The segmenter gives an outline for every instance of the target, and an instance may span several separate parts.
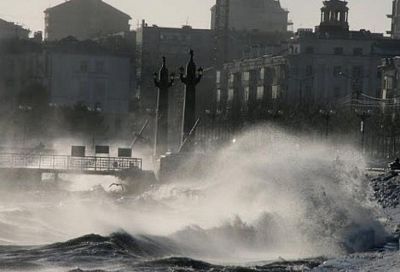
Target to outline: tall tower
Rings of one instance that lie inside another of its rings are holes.
[[[347,1],[337,0],[328,0],[323,2],[324,6],[321,9],[321,22],[318,28],[320,32],[345,32],[349,31],[348,15],[349,9],[347,6]]]
[[[229,47],[228,45],[229,41],[229,22],[230,4],[230,0],[217,0],[215,5],[212,9],[212,21],[211,26],[213,30],[214,28],[215,34],[215,41],[216,45],[215,56],[215,61],[218,68],[222,67],[224,63],[228,61],[229,51],[228,53]]]
[[[400,39],[400,0],[393,0],[392,14],[388,15],[389,19],[390,17],[392,21],[391,24],[391,31],[388,32],[388,34],[390,34],[393,39]]]

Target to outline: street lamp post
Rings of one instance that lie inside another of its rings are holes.
[[[364,148],[365,144],[365,134],[366,122],[372,115],[371,111],[370,110],[366,111],[360,111],[356,110],[356,114],[360,119],[361,122],[360,123],[361,141],[361,149],[363,153],[365,152]]]
[[[193,129],[194,129],[196,122],[196,88],[197,84],[201,81],[203,73],[203,68],[196,69],[196,65],[194,61],[194,54],[193,50],[190,50],[190,60],[186,67],[186,76],[184,67],[180,67],[180,78],[182,82],[185,86],[184,113],[183,119],[183,123],[182,144],[187,138],[191,132],[194,133]]]
[[[154,85],[158,88],[157,101],[156,115],[155,134],[154,155],[157,157],[164,154],[168,151],[168,126],[169,94],[169,88],[173,85],[175,74],[170,74],[166,66],[166,59],[167,58],[163,57],[163,63],[159,73],[154,73]]]
[[[333,115],[337,113],[333,110],[328,110],[322,109],[321,108],[320,113],[323,117],[325,121],[325,138],[328,139],[329,133],[330,121]]]

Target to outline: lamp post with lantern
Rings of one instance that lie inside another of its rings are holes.
[[[187,66],[185,75],[185,68],[183,67],[180,68],[180,78],[182,82],[185,86],[184,105],[183,128],[182,139],[181,141],[182,143],[190,137],[194,136],[189,134],[194,133],[193,129],[194,129],[197,121],[196,118],[196,88],[197,84],[201,81],[203,74],[203,69],[201,68],[197,69],[194,60],[194,54],[193,50],[190,50],[190,60]]]
[[[166,65],[166,59],[167,58],[163,57],[163,63],[159,73],[154,73],[154,84],[158,89],[157,102],[156,115],[155,130],[155,134],[154,155],[157,157],[164,154],[168,151],[168,125],[169,95],[169,88],[173,85],[175,76],[172,72],[170,75]]]

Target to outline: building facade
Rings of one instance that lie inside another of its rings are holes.
[[[91,41],[81,42],[72,39],[69,39],[49,44],[46,49],[46,73],[47,83],[50,94],[51,103],[60,106],[71,106],[81,103],[92,109],[101,109],[102,112],[109,113],[128,113],[131,89],[130,62],[130,57],[113,53],[106,49]]]
[[[132,102],[137,100],[137,63],[136,40],[136,31],[130,31],[128,32],[122,32],[102,37],[94,40],[101,46],[108,50],[108,52],[126,57],[129,57],[130,63],[130,111],[138,111],[138,105]]]
[[[215,61],[217,66],[221,68],[223,64],[235,60],[260,57],[269,54],[280,54],[285,50],[287,42],[290,38],[292,33],[288,31],[288,11],[282,8],[279,1],[275,0],[258,0],[254,1],[236,0],[217,0],[216,4],[212,9],[211,27],[214,32],[215,40]]]
[[[380,33],[372,33],[366,30],[353,31],[349,30],[347,1],[337,0],[324,1],[324,5],[321,10],[321,23],[315,30],[309,29],[299,30],[290,44],[287,57],[289,65],[288,97],[290,101],[301,103],[308,103],[322,105],[332,104],[337,105],[357,102],[362,96],[381,97],[381,74],[378,68],[383,57],[395,56],[399,53],[400,45],[399,41],[389,39]]]
[[[223,23],[227,25],[228,30],[243,31],[272,32],[286,32],[288,25],[288,11],[282,8],[279,0],[254,0],[250,1],[244,0],[219,0],[211,9],[212,16],[211,21],[211,28],[216,30],[221,22],[221,16],[224,17]]]
[[[11,22],[6,21],[2,19],[0,19],[0,40],[7,39],[27,39],[29,38],[30,30],[26,29],[21,26]]]
[[[400,1],[398,0],[393,0],[392,11],[392,13],[388,15],[388,19],[389,17],[391,20],[391,30],[387,32],[390,34],[393,39],[399,39],[400,37]]]
[[[9,39],[7,40],[3,40],[0,44],[0,96],[1,112],[8,112],[18,107],[18,96],[31,85],[38,82],[43,82],[44,76],[44,61],[42,48],[40,43],[32,40]]]
[[[213,66],[214,60],[213,56],[214,48],[213,31],[205,29],[194,29],[188,25],[181,28],[173,28],[159,27],[155,25],[149,26],[143,21],[141,26],[137,31],[137,67],[139,83],[139,94],[144,108],[155,109],[156,101],[156,89],[153,82],[153,74],[159,70],[162,57],[166,57],[170,71],[178,75],[179,67],[186,65],[189,51],[190,49],[194,50],[196,59],[198,60],[198,64],[205,68]]]
[[[381,71],[382,69],[382,99],[391,99],[396,97],[399,96],[400,86],[400,57],[394,57],[392,58],[386,58],[382,60]]]
[[[349,31],[347,2],[337,0],[325,1],[321,13],[321,24],[314,29],[300,29],[288,44],[287,51],[280,56],[268,55],[258,58],[245,59],[225,64],[221,70],[217,70],[217,85],[215,98],[220,112],[227,111],[237,115],[233,118],[240,118],[243,111],[254,120],[255,113],[272,111],[284,107],[322,108],[348,107],[362,102],[361,99],[382,98],[382,73],[379,67],[382,58],[400,55],[400,41],[388,38],[379,33],[372,33],[366,30],[354,31]]]
[[[45,39],[50,41],[59,40],[67,37],[72,36],[79,40],[91,39],[120,32],[128,32],[130,29],[129,21],[132,20],[130,16],[100,0],[71,0],[45,10]]]
[[[216,112],[225,118],[234,122],[248,121],[259,119],[278,109],[281,103],[285,98],[287,91],[288,68],[287,60],[283,57],[264,56],[259,58],[241,61],[225,64],[223,71],[218,71],[216,81],[217,85],[216,98]]]
[[[178,148],[181,141],[182,122],[184,103],[184,85],[178,82],[179,68],[187,65],[190,48],[194,51],[195,60],[198,66],[205,68],[205,80],[201,81],[202,95],[208,91],[213,93],[214,85],[215,80],[207,81],[208,75],[215,75],[211,72],[214,61],[214,39],[213,32],[208,29],[194,29],[188,25],[181,28],[175,28],[159,27],[155,25],[149,26],[143,21],[141,26],[137,31],[137,64],[138,94],[142,109],[149,113],[154,112],[157,101],[157,89],[154,84],[153,74],[159,71],[162,61],[162,57],[166,57],[167,65],[170,73],[175,73],[176,77],[174,85],[170,88],[169,95],[169,146],[173,149]],[[150,123],[150,130],[154,127],[154,123]],[[211,83],[208,86],[206,82]]]

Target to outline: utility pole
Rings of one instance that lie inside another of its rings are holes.
[[[201,68],[197,69],[194,60],[194,54],[193,50],[190,50],[190,60],[186,67],[186,76],[184,67],[180,67],[180,78],[182,82],[185,86],[184,105],[183,128],[181,143],[186,142],[189,135],[193,138],[195,133],[193,130],[197,121],[196,116],[196,88],[197,84],[201,81],[203,73],[203,69]]]
[[[173,85],[175,74],[170,74],[166,66],[166,59],[167,58],[163,57],[163,63],[159,73],[154,73],[154,81],[155,85],[158,89],[157,101],[156,116],[155,135],[154,156],[157,157],[164,154],[168,151],[168,121],[169,99],[169,88]]]

